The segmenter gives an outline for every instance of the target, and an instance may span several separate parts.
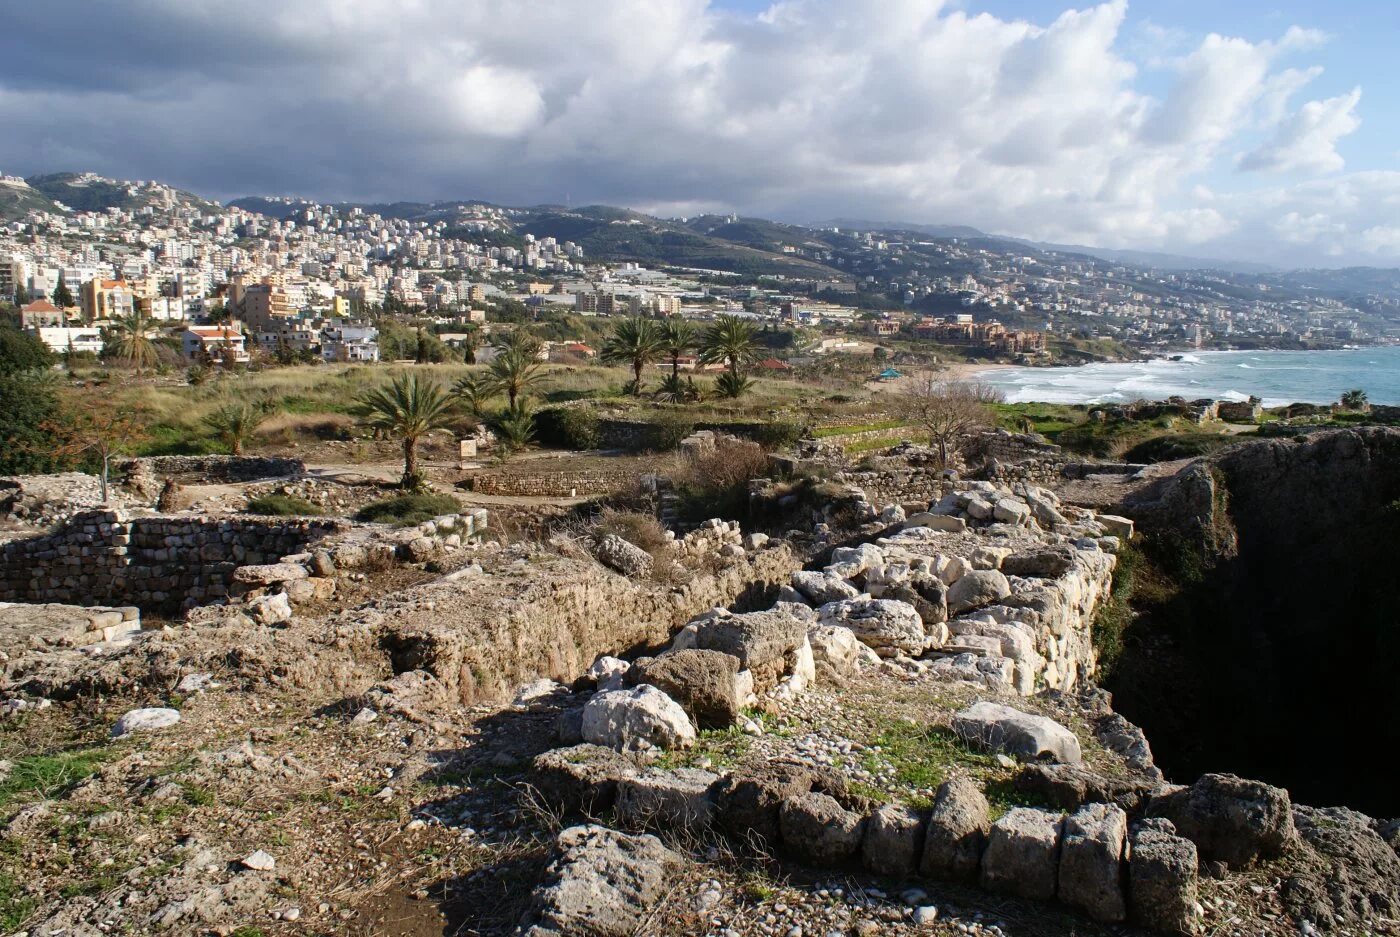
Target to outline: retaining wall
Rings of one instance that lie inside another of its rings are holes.
[[[145,517],[129,519],[120,511],[95,511],[77,515],[61,529],[46,536],[6,543],[0,549],[0,601],[92,605],[131,605],[172,608],[203,603],[226,595],[234,570],[243,565],[274,563],[282,556],[302,552],[310,544],[347,527],[346,522],[320,519],[288,519],[264,520],[194,517]]]

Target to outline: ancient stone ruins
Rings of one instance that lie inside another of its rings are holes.
[[[1134,544],[1169,528],[1193,543],[1227,530],[1229,463],[1047,468],[1045,452],[1032,452],[1023,471],[1000,452],[986,481],[935,468],[913,447],[861,471],[777,459],[771,476],[750,481],[746,522],[722,519],[642,538],[633,526],[562,519],[510,538],[479,508],[400,528],[327,517],[273,518],[151,510],[129,490],[121,506],[40,496],[40,481],[14,479],[9,539],[0,546],[0,659],[9,728],[84,738],[93,762],[67,781],[30,785],[34,759],[0,762],[6,839],[37,855],[34,883],[8,921],[31,936],[124,933],[517,933],[533,935],[1044,933],[1392,933],[1400,901],[1397,826],[1345,808],[1302,806],[1280,786],[1223,772],[1165,778],[1143,731],[1119,714],[1102,686],[1104,634]],[[1335,451],[1380,453],[1394,434],[1352,434],[1352,443],[1269,442],[1280,483]],[[73,865],[45,860],[45,842],[71,848],[96,870],[53,893]]]

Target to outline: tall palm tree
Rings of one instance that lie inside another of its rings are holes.
[[[662,348],[665,354],[669,356],[671,361],[671,371],[673,378],[678,378],[679,358],[696,345],[696,331],[693,323],[689,320],[678,318],[669,318],[661,323]]]
[[[699,360],[704,363],[724,363],[731,374],[739,376],[741,367],[758,359],[760,352],[756,327],[750,322],[733,315],[720,315],[704,332],[700,340]]]
[[[632,369],[633,379],[630,390],[633,395],[641,394],[642,372],[646,365],[658,359],[663,352],[663,339],[661,330],[653,320],[637,317],[632,317],[619,322],[604,343],[601,352],[602,360],[611,363],[626,364]]]
[[[1355,389],[1344,392],[1341,396],[1340,402],[1343,408],[1353,411],[1357,411],[1366,410],[1368,403],[1368,394],[1363,389]]]
[[[421,437],[449,422],[452,399],[432,380],[415,374],[398,376],[388,386],[371,389],[361,396],[359,403],[367,424],[373,428],[400,438],[403,450],[404,468],[401,484],[405,489],[416,489],[423,484],[417,462],[417,444]]]
[[[538,341],[526,333],[516,331],[503,344],[503,350],[491,361],[487,372],[498,391],[506,394],[510,408],[514,410],[520,397],[543,378],[541,371],[542,364],[538,356],[540,345]]]
[[[114,319],[108,329],[108,342],[115,356],[120,360],[134,367],[137,378],[141,376],[143,367],[155,365],[158,361],[158,355],[154,341],[150,337],[150,323],[145,314],[138,309],[128,315]]]

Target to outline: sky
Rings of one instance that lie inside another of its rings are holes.
[[[126,179],[157,179],[221,200],[254,193],[358,201],[481,199],[504,204],[613,204],[669,216],[728,211],[804,223],[837,219],[965,225],[1045,241],[1297,266],[1400,265],[1400,68],[1395,67],[1400,5],[1391,0],[1117,0],[1076,6],[1045,0],[211,0],[0,0],[0,173],[89,170]]]

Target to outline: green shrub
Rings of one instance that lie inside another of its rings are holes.
[[[268,516],[313,516],[322,514],[322,509],[317,505],[301,497],[282,494],[270,494],[249,499],[245,509],[246,513]]]
[[[673,414],[665,414],[647,426],[642,438],[642,449],[659,453],[676,449],[681,441],[695,432],[695,426],[693,422],[681,416]]]
[[[550,447],[580,450],[592,450],[600,447],[602,439],[599,419],[596,413],[586,408],[551,407],[543,409],[534,414],[535,433],[540,444]]]
[[[411,526],[441,515],[458,513],[462,509],[460,504],[452,495],[440,494],[405,494],[368,504],[357,513],[356,518],[361,521],[392,524],[396,526]]]
[[[752,428],[744,432],[745,436],[757,443],[766,450],[777,450],[791,448],[803,434],[803,426],[789,421],[771,421],[762,423],[753,424]]]

